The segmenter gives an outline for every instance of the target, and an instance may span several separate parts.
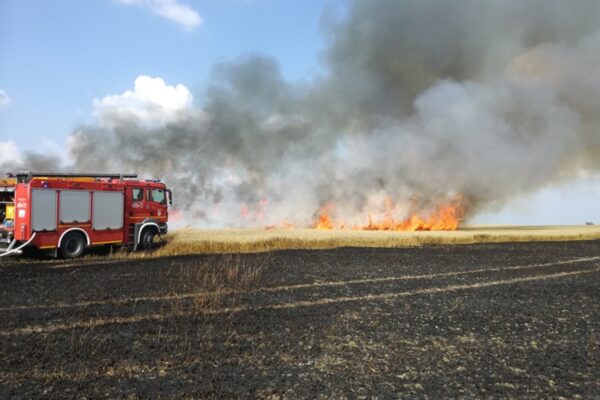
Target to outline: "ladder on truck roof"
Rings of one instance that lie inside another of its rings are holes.
[[[135,179],[139,176],[137,174],[117,173],[113,174],[107,173],[102,174],[96,173],[62,173],[42,172],[42,173],[27,171],[8,172],[6,177],[17,179],[18,182],[27,182],[36,177],[59,178],[84,178],[107,179],[117,179],[121,180],[126,179]]]

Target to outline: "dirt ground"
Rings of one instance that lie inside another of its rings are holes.
[[[195,256],[136,260],[104,260],[100,258],[74,262],[22,259],[0,260],[0,398],[323,398],[560,397],[600,398],[600,241],[486,244],[385,249],[343,248],[334,250],[286,251],[259,254]]]

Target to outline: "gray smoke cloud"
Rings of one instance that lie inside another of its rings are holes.
[[[25,171],[55,171],[62,172],[66,168],[60,157],[53,155],[47,155],[29,151],[22,155],[15,157],[13,152],[9,156],[3,153],[0,159],[0,171],[4,172]],[[18,151],[18,149],[16,148],[11,150]]]
[[[70,151],[77,170],[136,171],[144,175],[163,179],[174,189],[177,207],[184,213],[182,224],[207,227],[220,226],[311,225],[321,207],[333,204],[333,215],[350,224],[365,224],[368,213],[385,213],[385,198],[394,198],[398,219],[416,207],[425,210],[461,195],[467,206],[467,217],[503,204],[508,200],[600,168],[600,112],[600,2],[593,0],[564,1],[560,0],[356,0],[348,3],[347,16],[324,15],[322,26],[327,45],[321,56],[325,73],[309,82],[286,82],[275,59],[258,55],[247,56],[235,62],[217,65],[200,104],[146,112],[164,116],[150,123],[137,112],[121,107],[103,107],[98,125],[81,127],[70,138]]]

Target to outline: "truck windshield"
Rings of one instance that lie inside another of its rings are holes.
[[[151,197],[150,201],[156,202],[162,204],[166,204],[165,190],[161,189],[153,189],[151,192]]]

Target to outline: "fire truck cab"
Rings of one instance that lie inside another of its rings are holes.
[[[40,249],[52,249],[65,258],[81,257],[87,247],[103,245],[125,245],[134,250],[153,248],[155,238],[167,233],[168,209],[172,202],[172,194],[165,184],[157,180],[138,180],[137,175],[119,174],[71,174],[17,172],[7,174],[7,179],[0,179],[0,243],[9,246],[0,250],[0,256],[22,252],[23,248],[30,246]]]

